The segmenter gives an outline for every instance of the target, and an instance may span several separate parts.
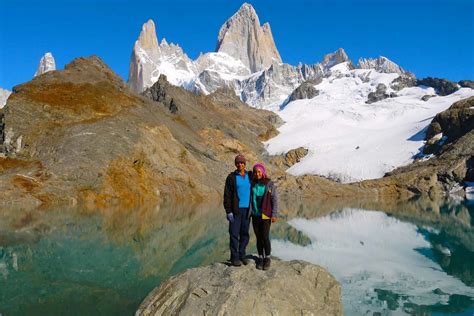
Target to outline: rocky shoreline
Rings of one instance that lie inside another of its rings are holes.
[[[278,260],[273,260],[271,269],[267,271],[257,270],[252,261],[248,266],[233,267],[223,263],[215,263],[209,266],[191,269],[170,278],[163,282],[148,295],[138,309],[135,315],[193,315],[197,314],[208,315],[271,315],[275,314],[294,315],[342,315],[341,287],[334,277],[321,267],[302,261],[294,261],[286,262]]]

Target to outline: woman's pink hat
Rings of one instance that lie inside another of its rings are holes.
[[[253,166],[253,170],[258,169],[260,169],[262,173],[264,178],[267,178],[266,171],[266,169],[263,163],[257,163]]]

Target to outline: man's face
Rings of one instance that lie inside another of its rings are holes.
[[[241,172],[241,171],[245,170],[245,165],[246,167],[245,163],[241,162],[237,162],[236,165],[237,170]]]

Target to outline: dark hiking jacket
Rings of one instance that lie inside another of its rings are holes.
[[[223,199],[223,205],[225,210],[227,214],[229,213],[233,213],[237,215],[239,214],[239,200],[237,192],[237,184],[236,176],[240,176],[237,170],[235,170],[228,175],[225,182],[224,192]],[[246,171],[248,175],[250,182],[253,175],[252,171]]]

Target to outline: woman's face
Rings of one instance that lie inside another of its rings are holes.
[[[263,178],[263,174],[261,170],[260,169],[256,169],[255,172],[256,177],[259,181],[260,180]]]

